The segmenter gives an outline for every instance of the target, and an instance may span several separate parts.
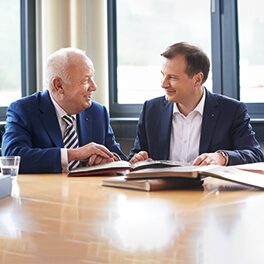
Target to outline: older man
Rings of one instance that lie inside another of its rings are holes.
[[[2,155],[16,155],[21,156],[21,160],[20,173],[52,173],[61,172],[82,165],[87,165],[100,164],[113,161],[115,156],[120,158],[126,160],[125,156],[121,151],[115,140],[113,132],[110,126],[108,113],[105,107],[95,102],[92,102],[92,94],[97,88],[93,78],[94,74],[94,69],[92,61],[85,55],[84,51],[72,48],[64,48],[55,52],[48,58],[46,70],[46,82],[49,89],[43,92],[39,92],[15,102],[10,105],[7,111],[7,117],[5,131],[2,141]]]

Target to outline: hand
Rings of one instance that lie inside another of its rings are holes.
[[[206,165],[225,165],[226,160],[225,159],[221,153],[206,153],[202,154],[195,159],[192,165],[198,166],[199,165],[203,166]]]
[[[76,160],[83,161],[87,161],[90,157],[95,156],[97,157],[98,156],[104,159],[113,159],[114,154],[110,152],[105,146],[92,142],[86,145],[75,149],[69,149],[67,150],[68,156],[68,161]],[[91,160],[94,162],[96,158],[95,157]],[[99,162],[99,161],[100,160],[96,161]]]
[[[148,160],[152,160],[152,159],[148,157],[148,153],[145,151],[140,151],[140,152],[134,155],[129,161],[130,165],[131,164],[141,161]]]
[[[115,161],[114,158],[105,158],[97,155],[93,155],[89,158],[89,162],[85,165],[87,166],[91,166],[94,165],[103,164],[111,162],[114,162]]]

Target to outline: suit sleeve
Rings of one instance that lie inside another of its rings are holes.
[[[229,160],[228,165],[242,164],[245,163],[263,162],[264,158],[258,142],[255,137],[255,134],[250,124],[250,118],[247,111],[245,104],[241,102],[238,107],[235,114],[232,128],[230,132],[232,139],[233,145],[231,150],[225,150],[229,156]]]
[[[135,154],[141,151],[145,151],[149,152],[148,148],[146,132],[145,125],[145,115],[147,100],[143,105],[142,110],[140,114],[139,120],[137,126],[136,136],[134,144],[134,147],[132,148],[128,157],[128,160],[130,160],[134,155]]]
[[[20,168],[19,173],[57,173],[62,171],[61,165],[60,148],[56,147],[49,146],[45,148],[44,146],[46,142],[40,142],[39,146],[36,145],[36,141],[39,141],[37,137],[35,132],[38,131],[42,134],[42,128],[34,126],[32,119],[29,114],[19,102],[15,102],[10,105],[7,111],[7,118],[6,122],[5,133],[2,139],[2,155],[16,155],[21,157]],[[32,115],[35,113],[31,113]],[[38,122],[35,123],[39,124]]]

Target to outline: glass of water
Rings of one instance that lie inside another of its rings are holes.
[[[4,176],[11,176],[11,177],[15,182],[17,179],[19,168],[20,160],[20,156],[1,156],[0,158],[0,162],[1,174]]]

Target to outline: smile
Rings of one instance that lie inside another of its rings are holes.
[[[166,91],[166,95],[167,94],[175,93],[175,91],[173,90],[164,90]]]

